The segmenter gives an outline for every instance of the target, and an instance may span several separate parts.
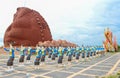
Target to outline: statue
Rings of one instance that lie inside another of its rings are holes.
[[[103,45],[105,49],[107,52],[112,51],[117,51],[117,47],[116,36],[114,39],[114,43],[112,39],[113,37],[113,35],[109,28],[107,28],[104,32],[105,37],[105,41],[103,41]]]

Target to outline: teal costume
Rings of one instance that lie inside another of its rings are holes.
[[[58,64],[61,64],[62,62],[64,50],[61,48],[59,48],[58,51],[58,56],[59,56],[58,60]]]
[[[44,62],[45,60],[46,53],[46,49],[44,48],[43,48],[39,51],[41,51],[41,62]]]
[[[20,49],[16,48],[16,50],[20,52],[20,55],[19,62],[24,62],[25,52],[26,49]]]
[[[39,65],[40,63],[41,56],[42,54],[40,49],[36,49],[35,51],[36,55],[36,58],[34,62],[34,65]]]
[[[14,56],[15,58],[14,49],[15,48],[9,48],[11,49],[4,48],[5,51],[9,52],[9,56],[10,56],[7,63],[7,66],[13,66]]]

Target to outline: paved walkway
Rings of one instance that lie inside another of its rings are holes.
[[[112,54],[108,53],[104,56],[96,58],[92,58],[92,60],[89,60],[85,62],[83,62],[80,60],[81,61],[77,63],[74,61],[73,60],[72,65],[67,65],[67,60],[64,60],[64,66],[61,67],[60,65],[58,68],[56,61],[52,61],[48,59],[47,60],[45,65],[41,66],[40,65],[40,69],[36,69],[35,71],[33,64],[34,63],[29,64],[25,64],[25,66],[19,66],[18,61],[18,55],[15,59],[14,66],[15,70],[12,72],[6,72],[7,67],[6,64],[8,56],[0,55],[0,78],[95,78],[96,76],[100,76],[107,75],[115,73],[119,70],[120,70],[120,53]],[[35,60],[34,55],[32,58],[33,62]]]

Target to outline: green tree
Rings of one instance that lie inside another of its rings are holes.
[[[118,47],[118,51],[120,52],[120,44]]]

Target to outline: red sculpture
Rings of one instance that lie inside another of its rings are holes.
[[[14,18],[12,23],[7,29],[4,36],[4,44],[6,47],[9,43],[13,43],[13,45],[18,46],[22,45],[21,44],[26,46],[30,45],[28,46],[35,46],[39,41],[43,42],[46,41],[50,41],[52,40],[52,36],[48,25],[47,23],[44,19],[37,11],[24,7],[19,7],[18,9],[17,7],[17,11],[14,15]]]

